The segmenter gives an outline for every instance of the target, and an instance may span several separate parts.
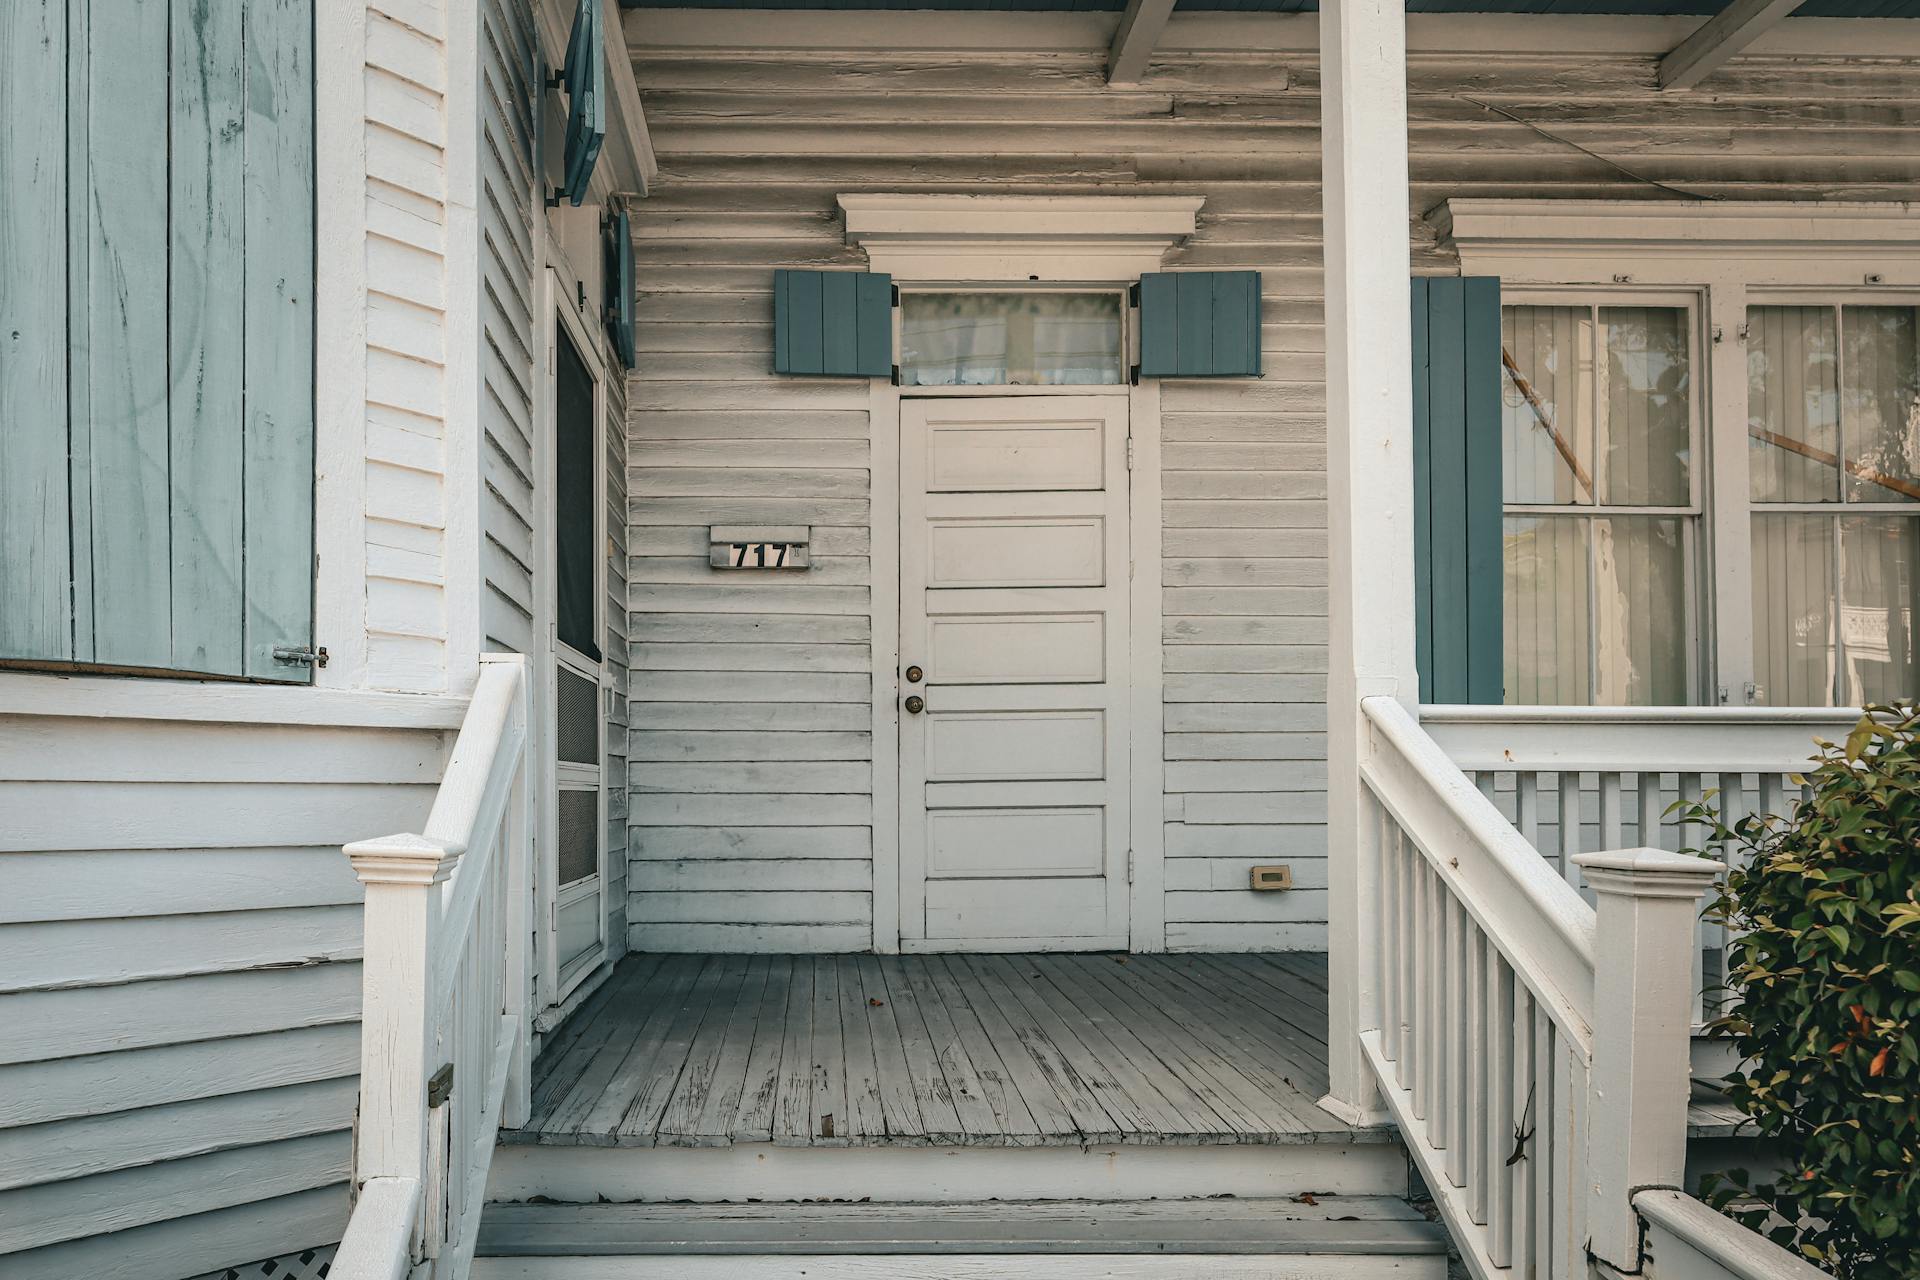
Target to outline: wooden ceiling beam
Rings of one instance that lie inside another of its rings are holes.
[[[1176,0],[1128,0],[1110,50],[1107,77],[1110,86],[1138,85],[1144,75],[1151,55],[1171,16]]]
[[[1692,88],[1708,75],[1745,49],[1799,7],[1802,0],[1731,0],[1727,5],[1663,58],[1658,69],[1658,84],[1662,90],[1683,90]]]

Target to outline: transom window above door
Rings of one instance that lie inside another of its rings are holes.
[[[1113,385],[1124,381],[1126,299],[1118,291],[927,291],[902,292],[900,310],[900,372],[903,386],[986,386]]]

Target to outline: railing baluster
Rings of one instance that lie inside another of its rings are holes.
[[[1513,1183],[1505,1163],[1510,1151],[1513,1117],[1513,1080],[1514,974],[1490,940],[1486,1013],[1482,1027],[1486,1046],[1485,1083],[1482,1135],[1486,1154],[1484,1172],[1487,1185],[1486,1220],[1490,1259],[1495,1266],[1509,1266],[1512,1254]]]
[[[1638,814],[1638,844],[1650,847],[1666,847],[1661,841],[1661,817],[1663,809],[1663,778],[1659,772],[1641,772],[1637,776]]]
[[[1382,928],[1379,973],[1381,1029],[1384,1051],[1390,1062],[1399,1059],[1399,952],[1404,942],[1391,923],[1398,918],[1398,871],[1401,864],[1400,849],[1401,833],[1398,824],[1378,800],[1368,797],[1374,819],[1378,826],[1378,842],[1382,863],[1378,884],[1380,896],[1378,915]]]
[[[1446,1081],[1442,1102],[1443,1120],[1442,1128],[1446,1141],[1448,1178],[1456,1187],[1465,1186],[1466,1131],[1469,1118],[1467,1103],[1469,1025],[1467,1019],[1466,976],[1467,915],[1457,896],[1449,893],[1446,900],[1447,944],[1442,960],[1445,995]]]
[[[1566,770],[1558,774],[1560,870],[1564,878],[1577,887],[1577,870],[1571,858],[1583,851],[1583,822],[1581,776],[1577,771]]]
[[[1528,1267],[1534,1258],[1536,1212],[1534,1203],[1536,1186],[1530,1159],[1535,1153],[1531,1140],[1524,1137],[1531,1128],[1537,1132],[1538,1109],[1534,1077],[1534,1006],[1532,994],[1522,982],[1514,982],[1513,1018],[1509,1025],[1512,1042],[1511,1126],[1501,1139],[1511,1193],[1510,1239],[1513,1264]]]
[[[1460,1130],[1464,1184],[1468,1191],[1468,1213],[1471,1220],[1484,1225],[1487,1219],[1486,1166],[1486,1130],[1480,1119],[1486,1096],[1486,1059],[1479,1030],[1486,1025],[1488,939],[1463,911],[1463,920],[1468,928],[1466,962],[1464,972],[1466,1007],[1461,1039],[1466,1049],[1465,1088],[1461,1091]]]
[[[1539,788],[1539,774],[1530,770],[1523,770],[1515,774],[1515,798],[1516,825],[1523,837],[1538,849],[1540,842]]]
[[[1403,1087],[1409,1087],[1413,1078],[1406,1059],[1412,1052],[1412,1037],[1409,1023],[1413,1015],[1414,988],[1417,981],[1417,954],[1414,943],[1413,924],[1416,910],[1415,885],[1420,859],[1418,851],[1402,828],[1399,844],[1399,911],[1398,926],[1400,933],[1398,997],[1399,1039],[1400,1060],[1396,1065],[1397,1078]]]
[[[1624,777],[1619,771],[1609,770],[1598,774],[1600,805],[1599,847],[1603,849],[1619,848],[1625,844],[1622,789]]]
[[[1533,1120],[1533,1137],[1528,1144],[1533,1187],[1532,1200],[1535,1221],[1532,1233],[1536,1275],[1558,1279],[1552,1261],[1555,1254],[1554,1223],[1555,1213],[1553,1168],[1557,1154],[1556,1143],[1560,1136],[1556,1125],[1558,1101],[1554,1091],[1553,1056],[1553,1025],[1537,1001],[1534,1007],[1534,1037],[1531,1063],[1535,1102]]]

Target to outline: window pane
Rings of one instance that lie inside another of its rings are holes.
[[[587,364],[575,346],[564,323],[556,322],[555,381],[555,474],[554,487],[556,630],[559,640],[597,662],[601,656],[595,631],[597,585],[595,535],[595,383]]]
[[[1122,301],[1118,293],[1071,294],[1050,292],[1010,293],[905,293],[902,298],[902,378],[904,385],[1063,385],[1116,384],[1122,381]]]
[[[1503,353],[1513,364],[1506,371],[1503,401],[1503,498],[1508,503],[1564,504],[1593,502],[1592,479],[1593,340],[1590,309],[1577,307],[1507,306],[1502,311]]]
[[[1915,678],[1916,659],[1913,626],[1916,584],[1914,570],[1920,521],[1900,516],[1860,516],[1840,520],[1842,689],[1847,705],[1888,702],[1916,695],[1920,684]]]
[[[1749,308],[1747,341],[1750,493],[1754,501],[1835,501],[1839,498],[1838,473],[1839,408],[1835,315],[1831,307],[1766,306]]]
[[[1599,311],[1608,355],[1603,438],[1605,457],[1602,500],[1608,504],[1681,506],[1689,504],[1691,364],[1688,313],[1681,308],[1607,307]]]
[[[1585,704],[1590,700],[1587,520],[1577,518],[1521,516],[1504,520],[1504,699],[1511,704]]]
[[[1768,514],[1753,517],[1753,589],[1756,702],[1779,706],[1827,706],[1833,701],[1835,655],[1833,617],[1833,518],[1822,515]]]
[[[1910,501],[1920,497],[1920,393],[1920,353],[1916,353],[1916,308],[1903,306],[1849,306],[1842,309],[1841,325],[1844,338],[1841,409],[1848,475],[1847,497],[1852,501]]]
[[[1664,517],[1613,517],[1592,521],[1595,628],[1595,687],[1592,702],[1602,705],[1684,705],[1692,701],[1688,678],[1686,550],[1681,519]]]

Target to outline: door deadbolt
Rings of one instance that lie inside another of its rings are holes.
[[[916,665],[906,668],[905,677],[910,683],[918,683],[923,680],[924,674],[922,668]]]
[[[924,699],[918,695],[912,695],[905,699],[904,704],[905,710],[910,714],[920,714],[925,707]]]

